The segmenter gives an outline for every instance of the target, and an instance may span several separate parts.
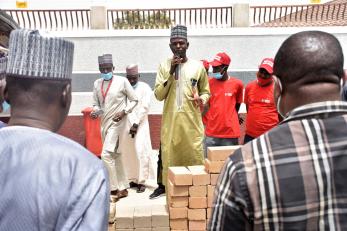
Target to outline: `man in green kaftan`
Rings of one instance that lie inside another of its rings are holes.
[[[160,183],[166,186],[168,166],[180,166],[203,165],[203,139],[204,129],[201,118],[200,106],[204,104],[208,101],[210,94],[207,75],[205,70],[200,61],[193,60],[186,57],[186,51],[189,46],[187,39],[187,28],[181,25],[177,25],[171,29],[170,46],[173,56],[160,64],[157,74],[154,92],[156,99],[160,101],[164,100],[164,104],[161,128],[161,141],[162,163],[163,168],[162,177],[162,182],[158,182],[159,188],[163,187]]]

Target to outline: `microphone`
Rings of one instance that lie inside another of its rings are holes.
[[[175,68],[175,80],[178,80],[179,76],[179,64],[177,64]],[[175,55],[180,58],[181,58],[181,55],[177,53]]]

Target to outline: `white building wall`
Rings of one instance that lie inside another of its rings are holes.
[[[172,56],[168,45],[170,30],[155,30],[137,31],[134,30],[130,31],[94,31],[70,33],[56,33],[57,35],[62,36],[74,42],[75,46],[74,72],[98,72],[97,56],[106,53],[113,53],[116,68],[119,72],[125,70],[126,65],[133,63],[138,63],[141,72],[156,72],[158,66],[161,61],[167,57]],[[201,30],[197,29],[188,31],[190,46],[188,52],[188,57],[196,59],[207,59],[212,60],[214,55],[218,52],[223,51],[231,55],[231,65],[229,70],[233,71],[243,71],[256,70],[263,57],[274,57],[281,43],[290,35],[297,32],[305,30],[320,30],[332,33],[339,39],[343,48],[345,54],[347,54],[347,32],[346,28],[325,28],[242,28]],[[73,101],[70,114],[79,114],[84,107],[91,105],[91,93],[74,93]],[[150,114],[160,114],[162,111],[162,102],[156,101],[153,96]]]
[[[141,72],[156,72],[158,66],[161,61],[167,57],[172,56],[168,45],[170,30],[150,30],[142,31],[133,30],[131,31],[85,31],[64,33],[56,31],[56,35],[65,37],[75,43],[74,64],[73,71],[78,72],[85,73],[89,72],[98,73],[97,56],[106,53],[113,53],[116,70],[124,72],[126,65],[133,63],[138,63]],[[188,31],[190,45],[188,53],[188,57],[196,59],[207,59],[212,60],[214,55],[218,52],[223,51],[231,55],[231,65],[229,71],[243,71],[256,70],[263,57],[274,57],[281,43],[290,35],[297,32],[305,30],[320,30],[332,33],[338,38],[341,43],[345,55],[347,55],[347,31],[345,27],[315,28],[242,28],[201,30],[197,29]],[[92,92],[73,92],[73,99],[69,115],[80,114],[82,109],[92,104]],[[158,102],[153,96],[152,101],[150,114],[160,114],[162,111],[162,102]]]
[[[142,72],[155,72],[160,62],[166,58],[172,55],[169,46],[169,40],[170,30],[139,30],[97,31],[59,32],[55,32],[56,35],[65,37],[75,43],[74,72],[98,72],[97,56],[106,53],[113,53],[116,70],[125,70],[126,65],[133,63],[138,63]],[[192,29],[188,31],[190,45],[187,54],[189,58],[198,59],[205,59],[212,60],[214,55],[219,52],[223,51],[229,54],[232,60],[230,70],[255,70],[263,57],[274,57],[281,43],[289,36],[294,33],[305,30],[322,30],[334,34],[340,41],[345,54],[347,54],[347,30],[343,27],[316,27],[314,28],[235,28],[227,29],[223,28],[219,29]]]

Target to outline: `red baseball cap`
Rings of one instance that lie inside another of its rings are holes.
[[[259,69],[262,68],[266,70],[269,74],[273,74],[273,70],[274,60],[271,58],[264,58],[259,66]]]
[[[200,60],[202,63],[205,69],[209,69],[210,63],[206,60]]]
[[[231,61],[230,57],[225,53],[223,52],[219,53],[215,56],[215,57],[213,61],[209,63],[214,67],[219,66],[224,64],[225,65],[229,65]]]

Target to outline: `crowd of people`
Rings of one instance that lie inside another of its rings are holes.
[[[0,230],[35,230],[107,230],[109,203],[128,196],[128,188],[135,188],[137,193],[145,192],[147,180],[156,180],[158,186],[150,196],[153,200],[166,192],[168,168],[172,166],[202,165],[208,147],[245,144],[226,161],[216,188],[209,230],[343,230],[347,227],[345,206],[347,187],[344,183],[347,163],[347,103],[342,101],[346,76],[342,49],[338,40],[331,34],[318,31],[308,31],[295,34],[284,41],[274,58],[267,57],[261,60],[254,80],[244,86],[242,81],[227,74],[232,61],[226,52],[218,52],[211,61],[187,58],[189,44],[186,26],[178,25],[171,28],[169,47],[173,55],[160,63],[153,92],[149,85],[140,80],[138,64],[129,64],[126,68],[126,77],[116,75],[112,54],[104,54],[98,57],[100,76],[94,83],[92,119],[100,118],[102,142],[101,161],[75,142],[56,134],[67,116],[71,102],[71,80],[74,46],[72,42],[35,31],[19,29],[10,34],[8,54],[0,56],[0,98],[1,112],[11,107],[9,124],[0,123],[0,157],[2,165],[0,169],[0,183],[2,190],[0,201]],[[156,99],[164,102],[161,128],[159,158],[152,152],[148,116],[151,98],[153,94]],[[242,103],[246,106],[247,116],[245,121],[238,112]],[[245,137],[241,140],[240,125],[245,122]]]

